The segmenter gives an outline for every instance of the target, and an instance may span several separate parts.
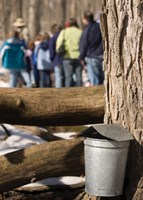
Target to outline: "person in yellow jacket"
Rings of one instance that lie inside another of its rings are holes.
[[[58,37],[56,45],[56,50],[58,54],[62,45],[64,44],[65,53],[63,57],[63,67],[65,78],[65,87],[69,87],[73,86],[73,76],[75,76],[75,86],[82,86],[82,66],[79,59],[80,52],[79,51],[79,44],[82,32],[78,27],[76,19],[72,18],[70,18],[69,21],[69,27],[66,28],[61,31]]]

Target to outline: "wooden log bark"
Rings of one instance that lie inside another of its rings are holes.
[[[73,125],[78,125],[89,124],[93,123],[102,122],[104,113],[104,97],[103,99],[104,93],[103,86],[98,86],[94,87],[84,88],[85,87],[77,88],[72,88],[54,89],[56,88],[46,89],[42,88],[38,89],[6,89],[0,89],[0,123],[5,123],[25,125],[37,125],[41,126],[44,125],[48,126]]]
[[[30,148],[20,150],[12,153],[6,154],[4,156],[0,156],[1,169],[0,172],[0,193],[8,191],[20,186],[47,178],[51,177],[68,176],[80,175],[84,173],[83,150],[83,140],[81,137],[80,139],[66,140],[58,141],[37,145]]]

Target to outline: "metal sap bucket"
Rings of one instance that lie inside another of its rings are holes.
[[[118,124],[97,124],[91,126],[87,129],[78,134],[85,137],[84,143],[85,155],[85,188],[86,192],[92,195],[99,196],[118,196],[122,194],[126,166],[129,146],[131,140],[133,140],[133,137],[130,132],[120,125]]]
[[[84,142],[85,146],[85,188],[86,192],[92,195],[101,196],[117,196],[122,194],[124,179],[128,153],[129,141],[120,142],[104,140],[94,139],[90,138],[86,138]]]

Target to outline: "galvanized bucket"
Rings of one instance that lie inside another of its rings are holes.
[[[102,139],[86,138],[84,142],[85,158],[85,188],[86,192],[92,195],[99,196],[118,196],[122,194],[124,179],[127,160],[129,146],[130,142],[128,141],[117,142],[117,141]]]

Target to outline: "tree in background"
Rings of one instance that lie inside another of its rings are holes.
[[[39,11],[38,13],[39,7],[38,9],[39,5],[39,1],[32,0],[28,1],[30,2],[29,5],[29,24],[28,22],[29,34],[32,39],[33,39],[39,31],[39,19],[38,21],[39,17]]]
[[[97,12],[101,10],[101,1],[97,0],[77,0],[42,0],[38,1],[34,0],[0,0],[0,39],[4,38],[11,28],[12,23],[16,20],[16,18],[22,17],[24,21],[29,29],[30,34],[31,38],[35,37],[36,34],[40,32],[48,32],[53,24],[57,23],[63,25],[67,19],[72,16],[72,17],[76,17],[79,23],[81,23],[81,18],[85,10],[91,10],[96,15]]]

